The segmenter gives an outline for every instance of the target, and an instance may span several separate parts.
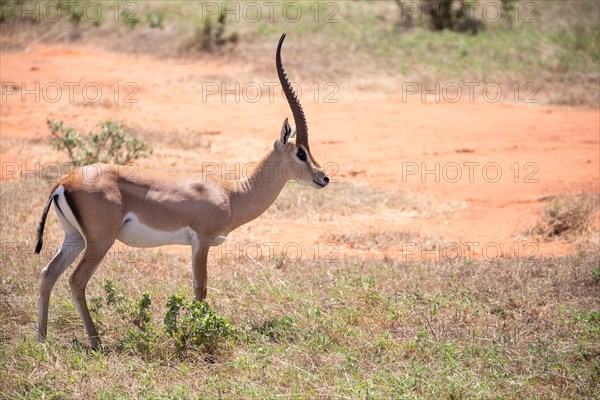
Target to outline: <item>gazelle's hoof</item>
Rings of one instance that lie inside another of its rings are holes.
[[[96,339],[90,339],[91,346],[92,350],[101,352],[103,351],[103,347],[101,343],[100,339],[94,338]]]

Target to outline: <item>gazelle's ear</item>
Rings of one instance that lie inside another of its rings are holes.
[[[292,129],[288,122],[288,119],[286,118],[283,124],[281,131],[281,143],[285,145],[288,141],[292,135]]]

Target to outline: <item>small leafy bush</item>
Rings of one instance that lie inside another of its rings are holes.
[[[585,333],[593,335],[600,335],[600,311],[592,310],[588,312],[580,312],[575,315],[575,320],[583,324],[583,328]]]
[[[124,336],[119,340],[118,349],[122,351],[127,351],[137,353],[148,353],[154,349],[158,343],[159,334],[155,326],[150,322],[152,317],[149,308],[151,304],[150,298],[148,294],[144,293],[139,301],[133,305],[129,319],[130,324],[126,328]]]
[[[223,316],[211,309],[207,302],[194,300],[186,301],[183,295],[173,295],[168,298],[167,305],[167,312],[164,319],[164,323],[167,334],[173,338],[176,346],[180,351],[192,346],[199,348],[211,353],[217,349],[220,343],[226,340],[235,338],[237,333],[237,328]]]
[[[467,0],[420,0],[418,3],[421,12],[428,15],[428,23],[431,30],[436,31],[449,30],[463,32],[469,32],[476,34],[483,24],[473,17],[474,2]],[[408,2],[401,0],[395,0],[402,11],[403,9],[403,4]],[[412,25],[412,16],[406,15],[408,27]]]
[[[159,335],[155,326],[151,323],[152,315],[150,311],[151,299],[149,293],[143,293],[141,298],[136,302],[132,301],[121,294],[116,294],[112,281],[106,280],[104,283],[104,289],[106,294],[106,298],[105,302],[107,306],[113,307],[126,325],[124,336],[120,339],[117,347],[119,350],[140,353],[146,353],[152,350],[156,344]]]
[[[226,341],[241,339],[243,334],[236,326],[228,321],[226,317],[211,309],[208,303],[194,300],[187,301],[182,294],[169,296],[166,306],[167,310],[164,319],[164,326],[153,323],[153,316],[150,310],[152,302],[149,293],[143,293],[139,300],[133,300],[116,291],[115,286],[111,280],[105,280],[103,284],[104,294],[90,299],[90,308],[95,320],[99,321],[108,316],[103,311],[112,311],[122,322],[119,329],[121,333],[117,346],[117,350],[122,352],[148,356],[156,353],[160,353],[171,340],[180,354],[188,349],[203,352],[211,359]],[[286,317],[281,320],[277,320],[265,327],[265,334],[276,336],[293,325],[294,320]]]
[[[592,270],[591,274],[592,276],[592,281],[596,284],[600,284],[600,267]]]
[[[223,9],[217,18],[216,23],[209,15],[205,18],[202,25],[197,27],[194,38],[191,44],[191,47],[197,47],[203,51],[211,51],[215,48],[220,48],[229,43],[233,44],[237,43],[239,39],[238,34],[234,32],[228,35],[225,34],[227,20],[225,10]]]
[[[156,29],[163,29],[163,15],[160,13],[155,12],[151,12],[146,15],[146,19],[150,27]]]
[[[273,342],[277,342],[289,336],[293,336],[294,328],[295,324],[297,321],[294,317],[290,316],[284,316],[280,318],[276,318],[266,321],[253,329],[257,333]]]
[[[63,121],[48,120],[47,124],[51,134],[53,147],[60,151],[66,151],[72,163],[77,166],[87,165],[95,163],[126,164],[139,158],[143,158],[152,154],[152,150],[147,143],[144,138],[127,134],[129,127],[123,123],[110,119],[99,123],[99,132],[91,132],[87,135],[83,136],[78,133],[74,127],[64,125]]]
[[[83,17],[83,5],[81,2],[72,0],[67,2],[58,2],[63,12],[65,12],[68,16],[68,21],[74,25],[78,25],[81,21]]]

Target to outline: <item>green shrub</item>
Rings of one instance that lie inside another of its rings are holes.
[[[126,324],[124,336],[119,341],[117,347],[120,351],[125,351],[139,353],[147,353],[153,349],[159,336],[156,327],[151,323],[152,315],[150,311],[151,299],[149,293],[143,293],[140,299],[136,302],[132,301],[121,294],[116,294],[112,281],[108,280],[103,282],[106,295],[105,305],[115,308],[122,321]]]
[[[207,303],[194,300],[186,301],[183,295],[171,295],[166,303],[167,311],[164,318],[164,328],[152,323],[153,318],[150,309],[152,302],[149,293],[143,293],[140,299],[136,301],[125,296],[117,291],[111,280],[104,280],[103,285],[105,297],[99,296],[90,299],[91,310],[96,320],[100,320],[107,315],[103,314],[104,309],[114,311],[123,323],[122,334],[118,341],[117,350],[124,352],[136,354],[146,354],[155,353],[164,347],[164,343],[172,339],[178,352],[182,352],[186,350],[198,350],[210,356],[215,354],[221,344],[228,340],[238,339],[242,333],[223,316],[211,309]],[[291,328],[293,320],[288,317],[275,321],[272,326],[265,328],[271,335],[277,335],[273,331]]]
[[[74,25],[78,25],[81,21],[83,17],[83,4],[76,0],[69,0],[71,1],[60,2],[59,4],[62,10],[67,13],[68,17],[68,21]]]
[[[159,13],[155,12],[151,12],[146,15],[146,19],[150,27],[153,28],[163,29],[163,15]]]
[[[421,0],[418,4],[422,12],[428,15],[428,23],[431,30],[436,31],[449,30],[476,33],[482,27],[482,23],[473,17],[473,10],[475,2],[464,0]],[[408,3],[401,0],[396,0],[396,4],[400,7],[402,14],[403,3]],[[407,15],[408,20],[406,22],[407,26],[412,26],[413,22],[411,16]]]
[[[290,316],[282,316],[284,317],[271,319],[266,321],[260,325],[253,328],[253,332],[254,331],[271,341],[276,342],[293,334],[295,324],[297,321],[294,317]]]
[[[211,353],[217,349],[220,343],[228,339],[235,338],[238,329],[223,316],[211,309],[207,302],[194,300],[186,302],[183,295],[172,295],[168,298],[167,305],[167,312],[164,319],[165,330],[169,336],[173,338],[176,346],[180,351],[192,346],[196,347]]]
[[[65,126],[62,121],[48,120],[47,122],[52,138],[52,144],[55,149],[66,151],[72,163],[77,166],[87,165],[95,163],[126,164],[139,158],[148,157],[153,151],[142,137],[126,134],[129,129],[125,124],[110,119],[100,123],[100,132],[91,132],[83,137],[71,126]]]
[[[236,44],[239,38],[237,33],[235,32],[228,35],[225,34],[227,21],[224,7],[214,23],[210,15],[205,18],[202,25],[197,27],[196,29],[194,38],[191,44],[191,47],[197,47],[201,50],[206,51],[212,51],[215,47],[218,48],[222,47],[229,43]]]
[[[583,324],[583,329],[585,333],[596,336],[600,334],[600,311],[592,310],[588,312],[580,312],[575,315],[575,320]]]
[[[600,284],[600,267],[592,270],[591,274],[592,276],[592,281],[596,284]]]
[[[119,350],[130,351],[140,353],[148,353],[153,349],[158,337],[158,333],[154,325],[151,323],[152,315],[149,309],[152,302],[148,293],[143,293],[139,301],[130,305],[130,313],[121,315],[125,321],[129,320],[130,324],[126,329],[124,337],[119,341],[118,346]]]

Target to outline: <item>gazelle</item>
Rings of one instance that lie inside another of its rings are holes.
[[[46,218],[52,203],[64,231],[64,241],[59,251],[42,271],[38,320],[38,340],[43,341],[46,336],[50,294],[57,279],[83,251],[82,257],[69,279],[73,299],[81,317],[92,348],[98,348],[101,342],[86,303],[86,285],[115,241],[138,247],[154,247],[172,244],[191,245],[192,251],[193,286],[195,299],[204,300],[207,294],[207,258],[209,247],[221,244],[231,231],[261,215],[276,199],[288,180],[287,173],[293,165],[295,181],[321,190],[330,182],[326,173],[313,157],[309,147],[307,122],[301,105],[288,79],[281,61],[281,48],[285,37],[284,33],[279,41],[276,53],[276,69],[295,122],[294,130],[285,118],[279,139],[275,141],[273,147],[258,163],[250,174],[237,180],[220,180],[201,174],[170,174],[149,170],[140,170],[131,176],[115,166],[96,164],[78,169],[61,178],[53,188],[43,212],[37,235],[36,254],[41,251]]]

